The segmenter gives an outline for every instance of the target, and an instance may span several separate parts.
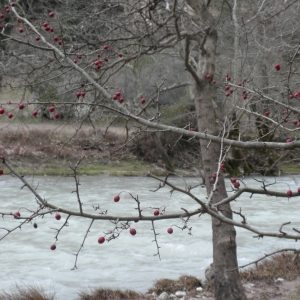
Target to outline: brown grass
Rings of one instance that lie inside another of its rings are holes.
[[[283,254],[276,255],[271,258],[264,261],[256,266],[258,267],[251,268],[241,272],[241,278],[245,281],[264,281],[268,283],[273,282],[277,278],[282,278],[288,280],[293,280],[297,278],[300,274],[300,262],[299,258],[292,262],[293,254],[281,253]]]
[[[177,291],[184,291],[188,292],[192,290],[195,290],[196,288],[201,286],[201,280],[200,280],[193,276],[183,275],[178,280],[164,279],[157,280],[154,284],[153,287],[149,289],[147,293],[151,293],[155,292],[158,296],[159,295],[163,292],[171,293],[175,293]]]
[[[3,291],[0,295],[0,300],[53,300],[55,299],[55,295],[53,292],[49,293],[45,293],[45,292],[42,287],[34,286],[26,286],[28,285],[21,286],[17,285],[13,288],[11,288],[11,292],[9,293]]]
[[[131,290],[127,290],[123,291],[118,289],[98,288],[95,289],[87,290],[79,292],[79,300],[110,300],[137,299],[145,299],[143,295]]]

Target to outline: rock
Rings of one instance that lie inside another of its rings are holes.
[[[206,268],[205,272],[205,276],[208,282],[211,283],[213,281],[214,277],[214,275],[213,264],[210,265],[210,266]]]
[[[284,279],[282,278],[277,278],[276,281],[284,281]]]
[[[196,291],[201,292],[203,291],[203,288],[202,287],[198,287],[197,286]]]
[[[176,298],[177,299],[176,295],[174,294],[170,294],[170,298],[173,298],[171,299]]]
[[[158,298],[160,300],[169,300],[170,298],[167,292],[164,292],[161,294],[160,295]]]
[[[202,281],[201,280],[201,284],[204,289],[209,283],[206,279]]]
[[[148,298],[152,297],[150,298],[157,297],[157,295],[154,291],[152,294],[148,294],[144,295]]]
[[[178,297],[182,297],[186,296],[186,292],[182,291],[178,291],[174,294]]]

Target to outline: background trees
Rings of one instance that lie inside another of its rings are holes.
[[[40,116],[52,119],[62,119],[76,125],[75,138],[84,123],[96,128],[99,122],[104,126],[109,127],[116,124],[125,126],[128,134],[124,142],[125,148],[131,140],[143,135],[154,136],[157,148],[167,162],[172,155],[176,145],[200,139],[200,147],[192,159],[192,163],[201,156],[201,176],[207,191],[207,199],[199,199],[191,189],[182,190],[168,183],[168,176],[164,179],[156,178],[162,185],[189,195],[200,205],[198,210],[156,217],[143,215],[139,209],[139,219],[153,222],[162,218],[189,218],[200,213],[207,213],[212,216],[215,279],[214,286],[217,299],[245,299],[239,277],[236,255],[235,226],[242,227],[263,236],[298,239],[299,233],[266,232],[262,229],[248,224],[242,212],[236,214],[242,219],[233,221],[230,203],[243,193],[291,197],[291,192],[274,192],[262,182],[262,189],[256,190],[247,186],[241,187],[243,173],[254,171],[264,174],[277,172],[276,166],[286,157],[293,159],[293,155],[286,152],[298,148],[300,143],[296,141],[299,111],[297,107],[299,96],[297,91],[298,45],[299,22],[295,13],[299,5],[298,1],[287,1],[280,3],[273,1],[173,1],[143,1],[135,2],[81,1],[55,2],[50,8],[48,3],[23,1],[8,4],[10,12],[4,12],[2,27],[2,76],[5,80],[4,92],[19,92],[18,99],[4,105],[6,113],[23,115],[21,121],[25,123],[34,111]],[[91,219],[91,227],[96,220],[107,219],[125,222],[125,230],[136,217],[129,216],[88,214],[83,211],[79,196],[77,210],[64,209],[45,201],[29,183],[10,166],[4,154],[2,161],[4,166],[30,189],[38,201],[38,210],[25,219],[25,223],[32,220],[33,216],[57,212]],[[232,179],[234,194],[228,197],[225,189],[224,176],[226,172],[237,177]],[[166,118],[174,103],[179,106],[180,118]],[[170,138],[171,134],[175,138],[163,146],[163,137]],[[288,16],[287,25],[282,24]],[[75,179],[77,168],[73,167]],[[293,19],[293,29],[289,24]],[[77,166],[82,160],[77,158]]]

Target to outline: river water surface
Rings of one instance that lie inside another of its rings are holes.
[[[55,291],[58,299],[75,299],[79,290],[90,287],[110,287],[124,289],[128,288],[145,293],[157,278],[177,278],[184,274],[204,278],[204,270],[212,261],[211,225],[209,216],[193,217],[188,224],[192,229],[192,236],[185,230],[178,229],[182,224],[180,220],[164,220],[155,222],[157,237],[160,248],[161,260],[155,255],[157,251],[150,222],[131,223],[138,233],[132,237],[128,231],[122,232],[118,239],[99,245],[97,239],[115,226],[110,221],[96,221],[91,229],[77,262],[78,269],[72,271],[75,260],[74,254],[78,251],[91,220],[70,217],[69,226],[64,228],[59,235],[55,252],[50,250],[50,245],[54,243],[55,232],[52,228],[59,228],[66,218],[64,214],[59,222],[51,215],[46,215],[43,219],[37,218],[38,229],[34,229],[29,223],[9,235],[1,242],[0,258],[1,262],[0,289],[8,292],[16,284],[34,284],[43,286],[47,290]],[[168,187],[152,192],[159,184],[153,179],[142,177],[81,176],[80,194],[86,212],[94,212],[92,205],[100,205],[101,209],[108,210],[108,215],[137,215],[136,203],[127,192],[139,197],[144,214],[153,215],[153,209],[166,206],[166,213],[180,212],[182,207],[191,210],[197,208],[196,203],[186,196],[175,192],[171,195]],[[278,230],[281,224],[288,221],[293,223],[283,228],[292,233],[292,227],[300,228],[300,196],[289,199],[272,198],[264,195],[254,195],[251,199],[249,194],[241,196],[237,202],[233,204],[233,209],[238,210],[241,206],[249,223],[267,230]],[[48,201],[61,207],[78,209],[75,191],[74,178],[46,177],[27,177],[41,195]],[[268,253],[284,247],[297,247],[298,243],[281,239],[265,238],[259,240],[252,237],[256,234],[237,228],[238,264],[243,265]],[[20,209],[21,215],[26,216],[26,208],[34,210],[36,206],[34,197],[26,188],[21,189],[22,185],[18,179],[2,175],[0,179],[1,197],[0,212],[14,212]],[[278,191],[285,191],[291,188],[295,193],[300,185],[300,176],[296,177],[280,177],[272,188]],[[7,216],[1,219],[0,227],[12,229],[19,221]],[[259,188],[261,184],[250,177],[244,182],[251,187]],[[184,188],[185,182],[179,178],[170,178],[171,183]],[[198,187],[193,190],[198,197],[204,199],[205,192],[204,188]],[[198,182],[196,178],[186,178],[186,184],[195,186]],[[121,200],[114,204],[113,197],[121,191]],[[174,230],[173,234],[168,234],[166,229],[172,225]],[[274,182],[274,178],[265,178],[270,183]],[[7,231],[0,229],[0,237]],[[228,191],[231,183],[227,179]]]

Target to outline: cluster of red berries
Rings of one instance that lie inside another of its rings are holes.
[[[117,100],[121,103],[125,102],[124,101],[124,98],[122,96],[120,91],[117,91],[112,97],[113,100]]]

